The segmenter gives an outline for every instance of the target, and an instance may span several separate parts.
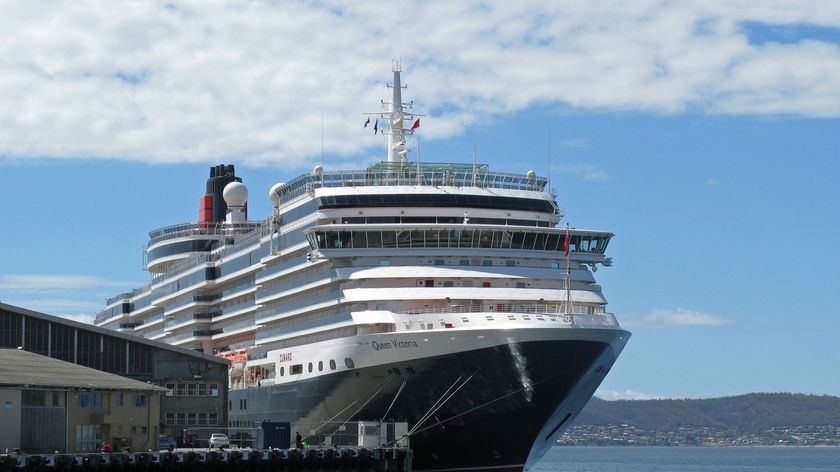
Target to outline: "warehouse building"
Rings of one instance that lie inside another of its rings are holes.
[[[159,434],[179,438],[188,430],[192,440],[199,439],[215,430],[224,431],[227,426],[228,378],[229,361],[218,357],[103,328],[0,303],[0,348],[19,350],[120,376],[164,389],[156,422],[151,423]],[[105,421],[117,419],[112,416],[99,418],[105,428],[119,427],[119,424]],[[119,423],[125,428],[131,425]]]

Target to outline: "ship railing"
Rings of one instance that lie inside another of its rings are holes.
[[[585,314],[606,314],[605,312],[599,313],[592,313],[587,306],[583,306],[575,305],[573,302],[570,310],[567,310],[564,303],[551,304],[545,303],[535,303],[531,304],[525,303],[501,303],[484,305],[462,304],[455,304],[444,307],[427,307],[397,311],[395,313],[412,315],[417,314],[440,313],[503,313],[526,314],[549,314],[560,315],[568,313],[576,315]]]
[[[581,306],[572,305],[571,309],[567,310],[565,304],[518,304],[501,303],[489,306],[469,305],[453,305],[446,307],[433,307],[395,311],[395,313],[412,316],[435,315],[472,314],[483,313],[488,321],[498,321],[502,320],[511,321],[519,320],[523,321],[542,320],[547,316],[549,320],[584,325],[619,326],[614,314],[599,309],[599,307]],[[410,320],[406,322],[406,329],[430,329],[449,328],[453,327],[452,320],[436,320],[430,324],[425,320]],[[505,316],[499,319],[490,319],[496,314]],[[468,317],[465,322],[469,323]]]
[[[147,247],[159,242],[178,237],[203,235],[201,236],[216,236],[220,238],[233,233],[238,234],[249,232],[259,225],[259,222],[246,222],[233,224],[225,222],[191,222],[172,225],[156,229],[149,232],[150,241],[147,243]]]
[[[288,202],[303,194],[311,192],[318,188],[382,186],[447,186],[518,190],[540,192],[545,190],[548,179],[530,174],[518,174],[499,172],[490,172],[488,164],[396,162],[383,161],[364,170],[324,171],[300,175],[284,185],[280,194],[280,204]]]

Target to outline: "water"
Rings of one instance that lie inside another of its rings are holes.
[[[554,446],[531,472],[795,472],[840,471],[840,448],[820,447],[645,447],[578,447]]]

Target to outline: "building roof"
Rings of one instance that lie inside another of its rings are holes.
[[[166,391],[162,387],[94,369],[18,349],[0,349],[0,387],[47,388],[67,388],[74,389],[79,388],[99,390]]]
[[[230,366],[230,361],[221,357],[193,350],[180,347],[134,335],[96,326],[91,324],[83,323],[53,315],[51,315],[7,304],[0,302],[0,310],[6,310],[10,312],[32,317],[54,323],[77,328],[90,332],[98,333],[131,342],[150,346],[156,349],[169,351],[208,361],[214,363]]]

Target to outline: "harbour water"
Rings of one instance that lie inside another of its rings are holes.
[[[554,446],[531,472],[728,472],[818,472],[840,470],[840,448],[822,447],[603,447],[588,446],[583,447]]]

